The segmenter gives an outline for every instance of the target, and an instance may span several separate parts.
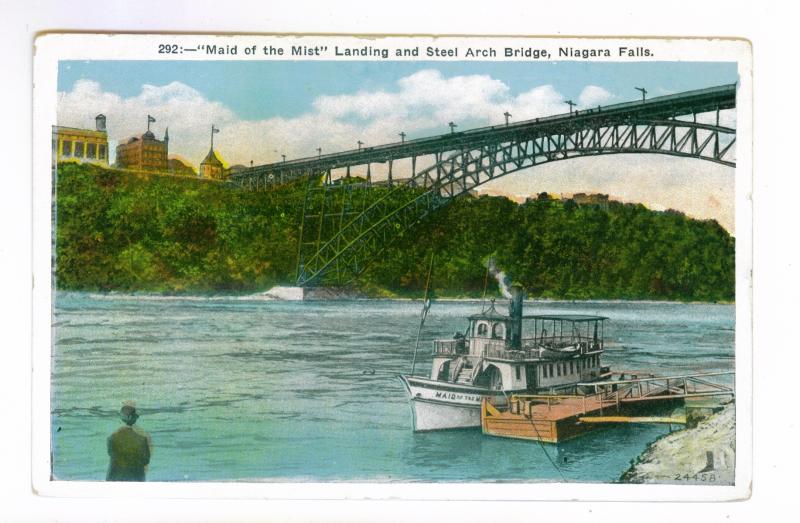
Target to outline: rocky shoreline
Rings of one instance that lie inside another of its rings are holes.
[[[650,445],[621,477],[619,482],[626,483],[649,484],[678,484],[733,485],[735,466],[735,404],[732,402],[725,405],[723,409],[702,420],[695,426],[671,433],[659,439]]]

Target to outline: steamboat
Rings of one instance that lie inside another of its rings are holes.
[[[523,289],[515,284],[510,290],[511,295],[507,315],[498,310],[494,300],[479,313],[469,317],[466,330],[448,339],[434,341],[432,366],[429,377],[410,375],[400,376],[410,401],[415,431],[481,427],[481,402],[485,395],[510,394],[564,394],[577,392],[579,384],[610,378],[610,369],[602,364],[601,358],[604,349],[603,326],[606,317],[583,315],[523,315]],[[523,324],[532,326],[529,337],[523,336]]]
[[[520,286],[511,286],[508,314],[499,311],[494,300],[479,313],[469,317],[466,329],[449,339],[434,340],[431,370],[427,377],[412,374],[400,376],[410,402],[414,431],[421,431],[481,427],[484,433],[496,436],[555,442],[570,438],[600,425],[611,423],[686,423],[670,414],[687,399],[711,396],[733,396],[732,387],[710,381],[716,377],[732,374],[727,372],[659,377],[649,373],[615,372],[601,362],[605,346],[604,323],[608,317],[573,314],[547,315],[523,315],[523,292]]]

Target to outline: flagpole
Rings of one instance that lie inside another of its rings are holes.
[[[421,332],[428,311],[430,307],[430,303],[428,297],[434,256],[431,252],[431,257],[428,275],[427,278],[423,303],[423,307],[414,350],[412,361],[412,367],[410,375],[414,375],[416,358],[420,340]]]

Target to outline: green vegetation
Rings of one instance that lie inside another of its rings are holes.
[[[640,205],[615,203],[599,206],[549,199],[545,195],[520,205],[501,197],[462,197],[443,208],[398,241],[386,248],[360,279],[359,289],[372,295],[389,296],[418,295],[424,286],[430,252],[435,252],[434,285],[439,296],[480,296],[486,276],[485,263],[490,257],[533,297],[577,299],[601,298],[730,301],[734,299],[734,239],[714,221],[694,221],[677,212],[653,212]],[[298,229],[305,188],[304,181],[261,192],[234,191],[221,184],[180,177],[136,175],[85,165],[61,164],[57,184],[57,284],[60,289],[113,291],[182,292],[258,292],[278,284],[290,284],[294,281]],[[496,293],[498,287],[490,277],[489,293]]]

